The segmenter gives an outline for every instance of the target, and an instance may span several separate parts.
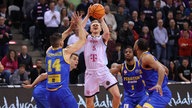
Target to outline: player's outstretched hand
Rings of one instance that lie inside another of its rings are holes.
[[[91,9],[92,5],[90,5],[87,11],[87,16],[90,17],[91,15]]]
[[[159,84],[156,85],[148,90],[156,90],[157,93],[158,91],[160,95],[163,96],[162,88],[161,85],[157,85]]]
[[[33,88],[33,86],[31,84],[27,85],[26,84],[22,84],[23,89],[24,88],[28,88],[27,89]]]

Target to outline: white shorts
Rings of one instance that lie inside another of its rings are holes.
[[[87,69],[85,73],[85,82],[84,93],[85,97],[91,97],[98,93],[99,93],[99,85],[103,85],[108,91],[108,89],[116,84],[117,84],[117,82],[116,78],[112,75],[107,67],[102,67],[102,68],[91,70],[93,69]]]

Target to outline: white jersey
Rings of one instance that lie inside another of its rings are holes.
[[[103,41],[103,39],[101,35],[96,37],[91,37],[93,36],[89,35],[88,34],[87,39],[84,49],[85,47],[84,51],[84,55],[85,59],[86,69],[96,69],[106,66],[108,62],[106,54],[106,51],[107,47]]]

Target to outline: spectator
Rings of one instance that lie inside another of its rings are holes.
[[[7,14],[7,9],[6,5],[1,5],[0,8],[0,16],[3,16],[5,19],[5,25],[9,26],[10,28],[12,24],[12,22]]]
[[[73,53],[72,52],[70,59],[70,84],[77,84],[78,82],[78,76],[80,73],[80,72],[77,68],[78,63],[79,59],[77,54]]]
[[[116,61],[115,60],[114,54],[116,50],[115,47],[116,47],[116,43],[117,35],[115,31],[113,30],[111,25],[108,25],[109,30],[110,34],[110,38],[107,45],[107,48],[106,53],[107,51],[108,65],[106,65],[110,68],[112,63]]]
[[[169,64],[169,72],[168,77],[169,81],[177,81],[177,68],[174,62],[175,61],[170,61]]]
[[[41,59],[37,59],[36,62],[36,67],[32,69],[30,73],[31,83],[32,84],[35,79],[41,74],[46,72],[44,68],[42,68],[42,60]]]
[[[189,33],[189,37],[192,38],[192,32],[189,27],[189,24],[186,20],[183,24],[183,28],[180,32],[180,36],[183,36],[183,32],[187,30]]]
[[[33,66],[32,59],[32,58],[28,53],[28,49],[26,45],[22,45],[21,48],[21,52],[19,56],[18,57],[18,65],[23,64],[25,64],[25,68],[27,72],[30,72]]]
[[[62,33],[69,28],[70,22],[68,17],[64,17],[60,26],[58,30],[59,33]],[[64,41],[64,47],[67,47],[67,44],[69,37],[70,36],[66,37],[66,39]]]
[[[169,11],[167,17],[166,15],[167,19],[166,17],[165,20],[164,27],[167,28],[169,27],[169,23],[171,19],[172,19],[176,20],[175,19],[173,15],[173,12],[171,11]],[[176,26],[177,26],[177,25],[176,24]]]
[[[186,19],[185,11],[185,7],[183,5],[179,5],[177,8],[177,11],[180,11],[182,16],[182,19]]]
[[[177,10],[176,17],[176,23],[181,31],[182,29],[183,31],[183,24],[185,21],[186,20],[182,19],[182,14],[180,10]]]
[[[46,43],[45,50],[47,50],[47,49],[50,45],[49,38],[52,34],[57,32],[58,30],[58,28],[60,24],[60,17],[61,19],[60,14],[58,11],[55,11],[55,2],[53,1],[52,0],[49,4],[49,6],[50,10],[46,11],[44,15],[44,22],[46,26]]]
[[[158,7],[162,8],[167,5],[166,4],[164,1],[164,0],[154,0],[153,2],[154,6],[158,5]]]
[[[140,21],[138,18],[138,12],[137,11],[133,11],[132,14],[132,20],[134,23],[134,29],[139,35],[141,33],[142,25],[141,19]]]
[[[142,0],[126,0],[127,7],[129,7],[130,12],[133,12],[134,10],[139,11],[139,7],[140,9],[139,4],[141,3],[138,3]]]
[[[124,51],[123,53],[124,49],[122,49],[121,44],[117,43],[115,47],[115,52],[112,57],[113,57],[115,63],[119,63],[120,64],[124,62]]]
[[[5,18],[2,16],[0,16],[0,59],[2,59],[5,55],[5,53],[6,55],[9,49],[9,43],[8,43],[12,38],[12,36],[10,28],[8,27],[4,24],[5,22]]]
[[[142,38],[148,41],[146,42],[150,45],[149,50],[153,55],[155,51],[154,52],[155,48],[154,37],[152,35],[149,30],[148,26],[143,26],[142,29],[142,33],[140,34],[140,38]]]
[[[145,19],[147,24],[150,29],[153,29],[154,28],[154,24],[153,21],[155,17],[154,16],[153,8],[150,6],[150,0],[144,0],[144,6],[141,7],[141,12],[145,13],[146,17],[146,19]]]
[[[181,36],[180,37],[178,41],[179,49],[179,53],[180,59],[183,57],[188,57],[192,55],[191,53],[192,49],[192,39],[190,39],[189,35],[189,31],[185,30],[184,32],[183,30],[183,35]]]
[[[57,0],[57,5],[55,6],[55,10],[59,12],[61,12],[62,8],[66,8],[64,4],[64,0]]]
[[[187,9],[186,7],[185,14],[188,18],[189,17],[192,10],[192,0],[190,1],[189,2],[189,7]]]
[[[128,18],[124,13],[124,7],[120,6],[118,6],[118,11],[115,15],[115,17],[117,24],[117,31],[119,32],[121,28],[122,27],[124,22],[128,20]]]
[[[17,54],[15,50],[9,50],[8,54],[6,54],[8,55],[4,57],[1,62],[4,67],[4,72],[3,70],[2,74],[5,79],[7,84],[9,84],[9,78],[11,74],[13,74],[16,69],[18,69],[18,67]]]
[[[191,12],[189,18],[189,22],[190,28],[192,31],[192,12]]]
[[[89,0],[81,0],[81,2],[78,6],[77,4],[76,11],[81,11],[81,10],[85,12],[86,12],[87,9],[88,11],[88,6],[89,8],[90,4]],[[84,13],[86,14],[88,13]]]
[[[113,14],[117,13],[117,7],[114,3],[113,5],[113,1],[111,0],[105,0],[107,1],[105,5],[108,5],[110,8],[111,13]]]
[[[191,78],[192,74],[192,67],[190,66],[188,58],[183,58],[182,63],[182,65],[178,67],[179,79],[179,81],[190,82],[192,82],[191,80],[192,76]]]
[[[140,15],[140,19],[139,19],[141,23],[141,27],[148,25],[147,24],[146,20],[145,19],[145,13],[141,12]]]
[[[156,56],[157,60],[161,61],[165,66],[166,64],[166,45],[168,41],[168,36],[167,31],[163,26],[163,20],[161,19],[159,20],[158,21],[158,26],[153,30],[154,36],[156,47]]]
[[[72,3],[69,4],[68,13],[68,15],[71,19],[72,17],[72,16],[75,11],[75,5]]]
[[[24,16],[24,20],[22,26],[23,34],[24,38],[23,36],[24,39],[29,39],[29,27],[34,24],[31,22],[33,22],[32,20],[31,13],[33,8],[37,2],[37,0],[24,0],[23,3],[22,11]]]
[[[130,16],[130,13],[129,8],[131,7],[127,8],[129,7],[126,7],[126,3],[124,2],[127,0],[120,0],[118,4],[118,6],[120,6],[124,7],[124,13],[126,16]],[[131,12],[132,12],[132,11],[131,10]]]
[[[176,9],[173,4],[173,0],[166,0],[166,6],[163,7],[165,14],[165,16],[168,16],[168,12],[172,11],[174,16],[175,16],[176,12],[175,14],[176,10]],[[167,18],[166,17],[166,19],[167,19]]]
[[[35,4],[34,8],[33,6],[33,11],[32,13],[33,19],[35,22],[35,29],[34,42],[33,41],[34,45],[33,45],[35,50],[38,49],[40,44],[39,45],[40,41],[41,40],[45,40],[45,36],[44,38],[46,31],[46,27],[44,21],[44,13],[49,10],[48,4],[47,4],[46,0],[39,0],[39,2]],[[42,48],[44,45],[43,43]]]
[[[175,22],[174,18],[173,20],[172,18],[169,23],[169,27],[167,29],[168,35],[167,50],[167,59],[170,60],[176,60],[178,55],[178,44],[179,34],[179,30],[176,25]]]
[[[115,18],[113,14],[111,14],[110,9],[111,8],[107,5],[103,8],[105,8],[105,13],[106,13],[104,18],[106,22],[106,24],[110,25],[109,24],[111,25],[113,30],[116,30],[117,26],[117,24]]]
[[[14,72],[15,73],[11,75],[9,79],[10,80],[10,84],[13,85],[29,84],[30,84],[29,80],[28,79],[28,74],[25,69],[25,65],[24,64],[20,64],[19,67],[19,69]]]
[[[157,15],[155,14],[159,11],[161,11],[163,18],[165,17],[163,7],[160,5],[164,2],[161,0],[155,0],[154,3],[155,1],[154,6],[154,14]],[[164,6],[165,6],[165,5],[164,4]]]
[[[68,16],[68,12],[67,8],[62,8],[60,12],[60,15],[61,19],[60,17],[61,22],[61,26],[63,24],[62,20],[66,17],[68,17],[70,21],[70,17]]]

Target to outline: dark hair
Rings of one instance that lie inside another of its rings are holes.
[[[140,38],[139,40],[138,38],[137,44],[138,48],[143,51],[149,50],[148,49],[148,45],[147,40],[146,40],[142,38]]]
[[[128,46],[127,45],[123,51],[125,54],[125,50],[128,48],[132,49],[133,52],[133,47],[129,45]]]
[[[72,53],[70,57],[70,59],[73,55],[79,57],[79,55],[75,53]]]
[[[59,40],[62,38],[61,33],[55,33],[51,36],[50,37],[50,43],[53,48],[56,48],[60,46],[60,44]]]
[[[10,49],[7,54],[7,58],[11,61],[10,54],[12,52],[14,52],[15,55],[14,60],[17,60],[17,54],[15,50]]]
[[[19,68],[22,67],[24,67],[25,69],[26,65],[25,64],[21,64],[20,63]]]
[[[182,61],[185,60],[189,61],[189,58],[187,57],[183,57]]]
[[[36,64],[38,61],[42,61],[42,59],[36,59]]]

